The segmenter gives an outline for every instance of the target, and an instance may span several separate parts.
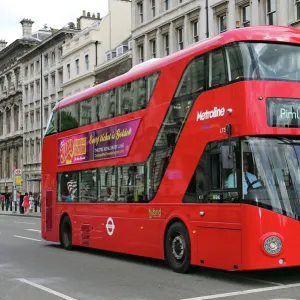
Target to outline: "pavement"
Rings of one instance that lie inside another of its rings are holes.
[[[19,216],[0,215],[0,300],[7,300],[106,300],[128,299],[137,300],[207,300],[212,299],[245,300],[300,300],[300,268],[295,268],[249,272],[231,272],[195,267],[190,274],[178,274],[171,271],[166,264],[162,261],[84,248],[77,248],[73,251],[64,251],[58,244],[42,241],[40,233],[40,219],[31,217],[23,218]]]
[[[18,211],[5,211],[4,209],[4,211],[0,209],[0,216],[3,215],[12,216],[29,217],[35,217],[39,218],[41,217],[41,213],[40,212],[34,212],[24,215],[26,214],[20,214],[20,212]],[[38,210],[39,211],[39,207]],[[1,300],[1,297],[0,299]]]

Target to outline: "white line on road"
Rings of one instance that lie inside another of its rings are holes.
[[[24,239],[30,240],[37,241],[41,242],[42,240],[30,238],[16,235],[14,235],[14,237]]]
[[[51,289],[35,283],[25,279],[21,278],[17,279],[17,280],[32,286],[37,288],[54,295],[59,297],[63,299],[70,300],[76,300],[76,299],[61,293]]]
[[[22,224],[35,225],[37,224],[35,223],[25,222],[15,221],[13,222],[15,223]]]
[[[212,295],[206,296],[202,296],[193,298],[183,299],[181,300],[202,300],[217,299],[222,298],[231,297],[249,294],[259,293],[276,290],[293,288],[298,287],[300,287],[300,283],[295,283],[297,284],[293,284],[278,286],[264,288],[254,289],[247,290],[234,292],[219,294]]]
[[[25,229],[28,231],[37,232],[41,233],[41,230],[33,229]]]

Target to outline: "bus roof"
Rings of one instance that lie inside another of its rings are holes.
[[[300,30],[291,27],[277,26],[269,26],[256,26],[237,29],[222,33],[212,38],[198,42],[185,49],[163,58],[147,61],[139,65],[135,66],[129,71],[122,75],[73,95],[64,99],[57,103],[55,109],[59,109],[82,100],[117,87],[142,77],[158,71],[170,64],[174,63],[180,60],[193,57],[200,54],[229,43],[241,41],[261,41],[295,43],[300,43]]]

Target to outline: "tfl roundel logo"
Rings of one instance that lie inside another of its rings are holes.
[[[112,236],[114,232],[115,228],[115,225],[113,220],[110,216],[107,220],[106,224],[106,228],[108,235]]]

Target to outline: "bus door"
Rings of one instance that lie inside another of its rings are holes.
[[[232,166],[224,165],[221,152],[229,148],[226,141],[217,141],[207,144],[198,164],[186,194],[184,202],[187,203],[196,202],[197,204],[193,210],[192,216],[194,227],[197,233],[197,264],[209,267],[220,267],[226,269],[238,269],[241,264],[241,214],[239,176],[240,178],[240,165],[239,160],[240,154],[238,142],[234,141],[232,144]]]

